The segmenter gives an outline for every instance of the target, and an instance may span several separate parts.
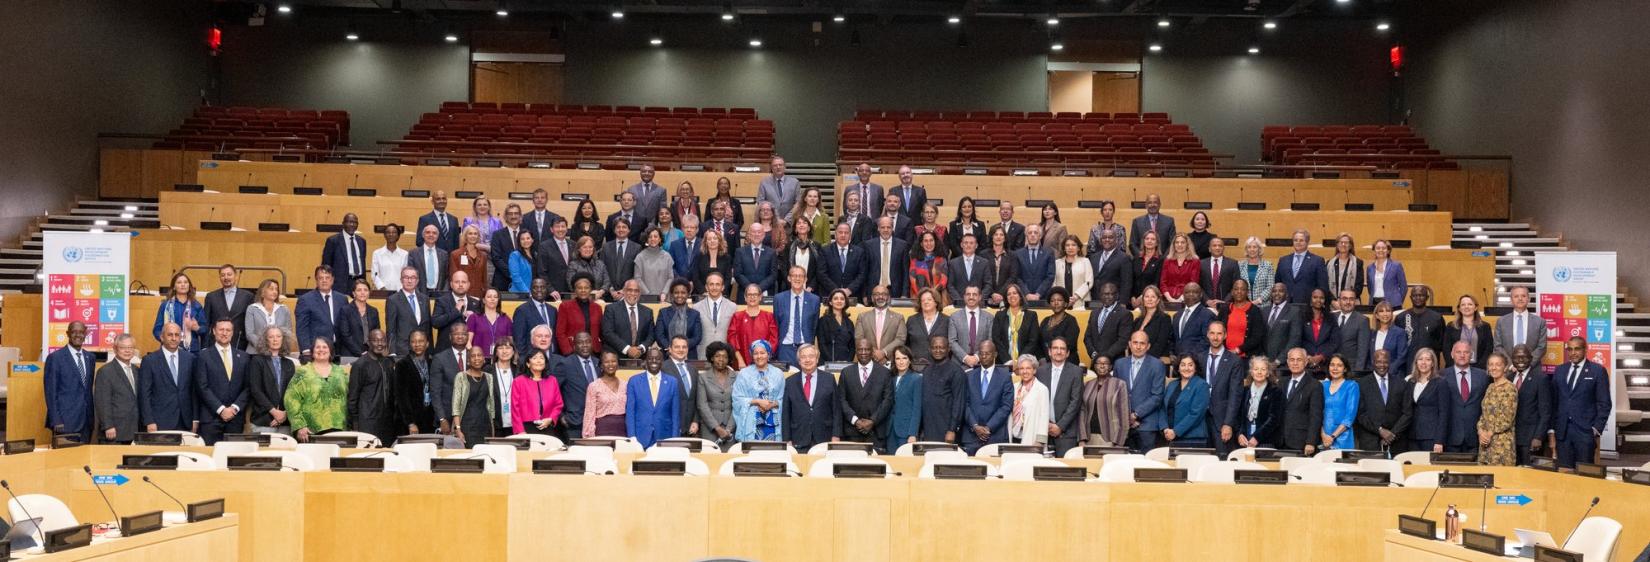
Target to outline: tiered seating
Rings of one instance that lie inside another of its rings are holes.
[[[854,120],[839,123],[838,143],[845,159],[984,162],[1007,161],[1030,164],[1214,165],[1214,160],[1188,125],[1173,123],[1166,113],[993,112],[989,111],[947,112],[859,111]]]
[[[290,109],[277,107],[226,107],[202,106],[178,128],[169,132],[154,148],[219,151],[243,149],[327,149],[349,144],[350,119],[347,111],[329,110]]]
[[[1458,169],[1458,163],[1443,158],[1438,150],[1432,148],[1407,125],[1344,125],[1300,126],[1271,125],[1263,128],[1261,139],[1263,160],[1286,165],[1374,166],[1380,168],[1415,169]]]
[[[444,102],[438,112],[424,114],[399,144],[402,149],[465,155],[494,154],[522,154],[555,157],[601,157],[728,158],[766,159],[774,148],[774,122],[757,118],[754,108],[712,108],[462,102]]]

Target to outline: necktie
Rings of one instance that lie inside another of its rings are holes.
[[[541,323],[548,323],[548,316],[546,304],[543,302],[537,302],[537,307],[540,318]]]
[[[969,350],[972,354],[977,348],[977,312],[973,311],[969,311]]]
[[[1298,385],[1298,379],[1292,377],[1288,388],[1286,392],[1286,399],[1292,398],[1293,392]]]
[[[1343,313],[1339,315],[1339,319],[1336,327],[1343,327],[1348,317],[1347,313]]]
[[[1519,373],[1515,381],[1515,388],[1521,390],[1522,385],[1527,375],[1524,373]]]
[[[1578,377],[1581,371],[1581,364],[1572,364],[1568,378],[1568,385],[1572,391],[1576,385]]]
[[[1218,371],[1218,363],[1220,358],[1220,354],[1210,353],[1207,371],[1207,378],[1212,380]]]
[[[432,291],[436,289],[439,281],[436,268],[438,264],[434,249],[430,246],[426,246],[424,259],[426,288]]]
[[[760,245],[752,245],[752,252],[753,256],[752,260],[753,262],[753,267],[760,267],[760,259],[759,261],[760,253]]]
[[[420,312],[420,308],[417,303],[416,295],[412,293],[405,294],[406,295],[410,310],[412,311],[415,325],[421,323]]]
[[[126,363],[121,363],[122,371],[135,394],[137,387],[130,365]]]
[[[711,300],[712,310],[711,321],[713,328],[719,326],[719,300]]]
[[[845,274],[848,261],[846,256],[848,248],[846,247],[839,247],[839,253],[841,258],[839,262],[840,264],[841,273]]]
[[[436,216],[440,232],[444,238],[449,228],[447,222],[445,212],[436,212]]]
[[[565,238],[558,241],[558,247],[564,262],[565,263],[570,260]],[[621,239],[620,246],[620,255],[623,256],[623,242]]]
[[[1101,309],[1099,319],[1097,326],[1098,328],[1103,330],[1108,317],[1112,310],[1112,307],[1106,307]]]
[[[902,198],[902,203],[905,209],[906,214],[909,215],[911,212],[912,205],[911,190],[911,186],[904,186],[904,195]]]
[[[233,365],[230,355],[230,351],[227,347],[219,346],[218,348],[220,359],[225,371],[226,379],[233,380]]]
[[[1278,317],[1282,310],[1282,305],[1274,304],[1268,321],[1269,325],[1276,323]]]
[[[980,376],[980,394],[982,398],[987,395],[991,372],[988,366],[986,369],[981,369]]]
[[[1514,327],[1515,341],[1514,339],[1515,346],[1524,344],[1525,338],[1525,316],[1523,313],[1515,314],[1515,323]]]
[[[1131,364],[1128,385],[1133,388],[1137,375],[1142,365],[1142,359],[1131,357]]]
[[[1377,376],[1377,380],[1383,403],[1384,405],[1388,398],[1388,384],[1386,376]]]
[[[1292,275],[1298,277],[1300,272],[1300,268],[1303,260],[1303,254],[1295,254],[1294,256],[1292,270]]]
[[[636,307],[633,303],[632,305],[628,305],[628,311],[630,327],[630,337],[629,341],[632,345],[637,342],[638,330],[638,317]]]
[[[965,281],[972,280],[973,278],[972,274],[973,256],[966,256],[964,260],[965,270]]]
[[[1050,412],[1056,411],[1054,402],[1055,398],[1058,394],[1057,390],[1060,382],[1060,376],[1063,371],[1063,365],[1051,365],[1050,371],[1049,392],[1049,404]]]
[[[168,353],[167,356],[169,370],[173,380],[174,385],[178,384],[178,372],[176,358],[176,353]]]
[[[685,363],[681,361],[676,361],[677,371],[684,386],[684,392],[691,393],[692,387],[691,378],[692,378]]]
[[[86,386],[90,386],[86,372],[86,367],[80,351],[71,350],[69,354],[73,357],[80,375],[81,382]]]
[[[886,314],[885,310],[880,309],[876,312],[875,319],[875,342],[877,345],[881,345],[882,341],[883,328],[885,323]]]
[[[583,367],[584,373],[587,380],[587,384],[593,382],[595,378],[593,367],[590,358],[587,357],[580,360]]]
[[[543,230],[545,226],[544,211],[535,211],[535,239],[542,238]]]
[[[650,398],[653,403],[657,403],[658,401],[660,379],[660,375],[650,373],[647,377],[650,393]]]
[[[1179,316],[1179,326],[1177,331],[1184,336],[1185,334],[1186,325],[1195,310],[1195,306],[1188,306]]]
[[[1030,262],[1031,263],[1035,264],[1037,260],[1037,251],[1035,246],[1030,246],[1027,248]]]
[[[1462,400],[1465,401],[1470,400],[1469,373],[1465,370],[1461,370],[1459,373],[1459,387]]]
[[[882,285],[890,285],[891,255],[891,241],[884,238],[882,245],[880,269],[881,271],[879,283]]]
[[[1212,272],[1210,284],[1214,286],[1218,286],[1220,282],[1220,259],[1212,259]]]
[[[226,307],[232,307],[234,301],[235,293],[235,289],[232,287],[224,289],[225,301]]]
[[[861,386],[863,387],[867,385],[869,376],[872,371],[872,365],[861,365],[859,366]]]
[[[519,238],[519,233],[514,227],[509,230],[510,234],[509,236],[511,249],[514,250],[520,249],[517,246]]]
[[[324,292],[320,295],[323,300],[323,304],[327,311],[329,319],[329,323],[334,323],[334,311],[330,304],[330,297],[328,293]]]
[[[787,332],[787,339],[790,343],[794,344],[798,343],[797,328],[801,320],[800,312],[802,307],[801,296],[793,293],[792,307],[789,316],[789,326]]]
[[[805,400],[809,403],[810,407],[813,403],[813,386],[812,384],[813,376],[811,373],[804,375],[803,388],[805,396]]]
[[[1150,230],[1154,232],[1157,231],[1157,217],[1154,213],[1149,216],[1149,226]]]

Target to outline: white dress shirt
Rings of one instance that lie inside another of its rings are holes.
[[[405,249],[397,248],[391,252],[388,247],[382,247],[373,251],[372,258],[371,276],[374,287],[378,290],[394,291],[400,288],[400,272],[407,265],[408,253]]]

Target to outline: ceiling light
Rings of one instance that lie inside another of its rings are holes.
[[[623,19],[625,16],[624,12],[620,10],[614,10],[611,14],[611,19]]]
[[[953,24],[958,24],[961,22],[961,18],[957,16],[950,16],[947,21],[948,23]]]
[[[355,41],[360,39],[359,34],[353,30],[349,30],[346,34],[345,39],[351,41]]]
[[[292,7],[288,4],[283,4],[277,5],[277,12],[284,14],[288,14],[292,12]]]
[[[656,37],[649,39],[649,44],[653,46],[659,46],[663,44],[663,39]]]
[[[1062,51],[1064,47],[1062,43],[1056,42],[1051,45],[1051,50],[1057,52]]]
[[[1346,4],[1351,2],[1351,0],[1336,0],[1337,3],[1342,4]]]
[[[1163,28],[1170,27],[1172,23],[1169,19],[1165,18],[1157,20],[1157,27]]]
[[[735,15],[731,12],[724,12],[721,16],[722,21],[731,21],[735,19]]]
[[[1390,24],[1386,22],[1381,22],[1376,25],[1376,30],[1381,31],[1386,31],[1390,29]]]
[[[1268,21],[1263,24],[1263,29],[1273,30],[1277,28],[1278,24],[1272,21]]]
[[[1148,50],[1151,52],[1160,52],[1164,49],[1161,44],[1154,44],[1149,45]]]
[[[501,6],[495,11],[496,15],[500,17],[506,17],[509,15],[509,11],[505,7]]]
[[[842,14],[838,13],[833,16],[832,20],[837,23],[841,23],[846,21],[846,16]]]
[[[455,43],[459,41],[459,38],[457,34],[452,32],[448,32],[445,36],[445,41],[451,43]]]
[[[755,48],[759,48],[763,46],[763,41],[759,38],[753,38],[748,42],[749,46]]]
[[[1259,54],[1261,50],[1257,47],[1251,47],[1246,51],[1250,54],[1252,55]]]
[[[1059,24],[1060,20],[1055,17],[1050,17],[1046,20],[1046,24],[1050,26],[1055,26]]]

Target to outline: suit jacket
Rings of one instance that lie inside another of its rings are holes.
[[[974,341],[970,342],[969,325],[969,310],[965,308],[958,308],[950,317],[950,339],[952,355],[960,361],[964,356],[973,355],[977,352],[979,342],[989,341],[991,338],[994,314],[990,310],[983,308],[977,309],[976,330]],[[1035,331],[1035,325],[1027,328]]]
[[[1036,313],[1029,308],[1022,308],[1019,313],[1020,328],[1011,341],[1010,330],[1013,319],[1011,310],[1005,307],[997,310],[993,318],[991,339],[999,353],[1000,362],[1007,363],[1016,358],[1010,351],[1011,344],[1015,345],[1019,354],[1040,355],[1048,342],[1041,341],[1041,327]],[[1069,347],[1072,342],[1067,342]]]
[[[330,266],[336,279],[341,281],[360,277],[350,275],[350,258],[346,252],[345,233],[340,232],[330,236],[325,240],[320,264]],[[355,266],[364,277],[370,269],[372,259],[366,250],[366,243],[364,238],[358,230],[354,235],[349,237],[356,249],[355,258]]]
[[[1195,356],[1210,387],[1207,416],[1212,430],[1210,437],[1213,441],[1219,441],[1219,430],[1222,425],[1230,425],[1237,432],[1246,416],[1246,410],[1239,410],[1239,405],[1242,400],[1238,393],[1244,392],[1248,368],[1247,361],[1228,349],[1223,352],[1213,371],[1208,368],[1210,360],[1207,348]]]
[[[1031,258],[1030,248],[1023,248],[1015,252],[1015,256],[1018,261],[1020,278],[1028,293],[1046,297],[1053,284],[1055,268],[1053,254],[1039,247],[1036,259]],[[1079,295],[1077,299],[1086,300],[1087,295]]]
[[[1410,370],[1409,342],[1407,332],[1396,326],[1388,327],[1387,337],[1381,348],[1388,352],[1392,370],[1400,376],[1407,376]],[[1378,350],[1375,345],[1376,331],[1371,329],[1362,348],[1365,354],[1364,363],[1372,369],[1374,365],[1375,354]]]
[[[577,434],[582,425],[588,387],[593,379],[587,377],[581,364],[585,359],[573,353],[560,358],[561,366],[557,373],[564,405],[561,421],[561,425],[569,430],[569,434]],[[599,376],[600,362],[599,349],[593,349],[593,354],[587,359],[591,364],[592,375]]]
[[[545,313],[541,315],[536,302],[529,299],[516,308],[512,320],[512,337],[517,350],[528,350],[531,346],[531,331],[542,324],[551,328],[553,334],[557,321],[557,306],[549,302],[543,303]],[[550,347],[552,353],[556,352],[556,340],[552,337]],[[548,369],[554,365],[547,365]]]
[[[1603,366],[1584,360],[1578,377],[1573,372],[1573,365],[1561,365],[1555,372],[1553,381],[1557,402],[1554,418],[1554,432],[1559,439],[1564,439],[1572,425],[1584,431],[1589,428],[1598,436],[1604,432],[1606,422],[1612,411],[1610,382]]]
[[[1175,353],[1181,355],[1202,353],[1206,354],[1210,346],[1207,334],[1210,323],[1217,319],[1215,312],[1205,305],[1201,304],[1190,305],[1176,314],[1172,319],[1175,332]]]
[[[194,431],[193,424],[212,413],[203,413],[198,400],[194,376],[195,354],[181,348],[177,352],[177,376],[173,377],[163,350],[157,350],[146,355],[137,373],[139,395],[138,402],[142,427],[154,423],[158,430],[167,431],[175,430]]]
[[[1451,412],[1446,441],[1447,446],[1477,448],[1477,425],[1482,413],[1482,401],[1490,381],[1486,373],[1476,368],[1469,369],[1469,391],[1467,400],[1462,399],[1459,384],[1458,368],[1453,365],[1439,370],[1447,389],[1447,399]]]
[[[416,304],[408,301],[405,293],[398,291],[387,295],[384,300],[385,312],[384,325],[388,336],[391,353],[397,356],[405,356],[410,354],[410,335],[415,332],[422,332],[429,339],[432,322],[430,300],[423,294],[413,295]]]
[[[672,241],[666,250],[673,260],[673,273],[675,277],[692,280],[696,262],[704,257],[702,241],[695,239],[691,240],[684,237],[683,239]]]
[[[772,294],[778,292],[775,283],[777,274],[776,257],[774,251],[764,246],[759,246],[759,255],[753,258],[752,251],[749,247],[742,247],[734,253],[735,277],[741,290],[734,294],[742,294],[743,288],[753,283],[759,286],[765,293]]]
[[[776,272],[781,272],[788,277],[788,271],[793,265],[803,268],[807,286],[816,288],[824,286],[826,266],[822,261],[821,247],[810,239],[797,240],[793,240],[777,253]],[[802,248],[807,248],[808,260],[806,264],[801,263]],[[732,256],[728,255],[722,260],[722,264],[727,264]],[[703,278],[695,276],[696,280]],[[780,274],[776,273],[776,279]]]
[[[1109,314],[1105,314],[1105,324],[1101,324],[1103,307],[1090,311],[1088,324],[1083,336],[1084,342],[1090,361],[1102,356],[1111,358],[1114,362],[1124,354],[1131,329],[1132,317],[1127,309],[1120,303],[1115,303]]]
[[[1219,258],[1220,266],[1218,279],[1214,278],[1213,263],[1217,258],[1209,257],[1201,260],[1199,283],[1207,296],[1219,300],[1226,300],[1235,282],[1238,278],[1239,264],[1233,259],[1224,257]]]
[[[1131,411],[1139,421],[1138,431],[1149,432],[1159,431],[1167,427],[1167,417],[1162,407],[1166,386],[1165,375],[1166,369],[1161,360],[1154,356],[1148,354],[1139,359],[1140,366],[1137,373],[1131,374],[1135,360],[1132,356],[1126,357],[1116,363],[1114,374],[1126,382],[1129,393]]]
[[[641,244],[627,241],[624,245],[624,249],[621,254],[618,241],[608,241],[602,247],[602,262],[606,267],[609,279],[614,281],[617,286],[635,277],[635,260],[645,246]]]
[[[1324,400],[1322,384],[1309,375],[1303,375],[1293,392],[1289,391],[1289,378],[1287,372],[1279,384],[1285,391],[1283,411],[1277,445],[1279,449],[1294,450],[1303,450],[1306,445],[1321,446],[1320,434],[1323,430]]]
[[[640,237],[643,232],[652,219],[641,214],[638,209],[633,209],[630,216],[630,219],[626,221],[630,226],[630,233],[628,237],[632,242],[640,243]],[[606,232],[610,233],[614,233],[614,226],[621,220],[623,220],[623,211],[618,211],[613,213],[608,216],[604,224]]]
[[[1007,231],[1005,235],[1005,246],[1008,250],[1013,251],[1023,248],[1025,245],[1025,225],[1017,221],[1008,224]],[[988,242],[995,231],[1003,229],[1003,223],[999,222],[989,225],[987,233],[987,240]],[[989,246],[989,242],[981,245]]]
[[[535,268],[534,277],[547,279],[552,290],[565,294],[571,291],[570,276],[568,268],[569,259],[564,259],[557,241],[553,236],[536,243],[534,264]],[[567,240],[567,256],[573,256],[576,251],[576,240]],[[597,291],[604,287],[592,287]]]
[[[734,301],[724,297],[716,307],[714,316],[712,302],[707,298],[702,298],[691,306],[697,311],[701,324],[700,329],[702,336],[695,356],[703,358],[710,343],[717,341],[727,342],[727,332],[737,305]]]
[[[873,363],[866,381],[861,383],[862,370],[860,364],[856,363],[842,369],[838,382],[839,386],[842,436],[846,438],[859,437],[853,440],[865,440],[873,437],[879,446],[887,436],[889,416],[893,407],[893,379],[887,368],[880,364]],[[870,419],[873,425],[870,435],[862,434],[852,423],[857,419]]]
[[[1129,254],[1120,248],[1113,251],[1108,258],[1102,261],[1105,252],[1097,251],[1089,258],[1094,277],[1090,295],[1074,295],[1073,299],[1098,299],[1101,289],[1105,284],[1110,283],[1116,285],[1118,300],[1126,300],[1128,296],[1132,294],[1134,283],[1134,274],[1132,260]]]
[[[660,372],[657,400],[653,398],[647,373],[639,373],[628,380],[626,386],[625,420],[628,434],[644,447],[649,447],[659,440],[680,436],[681,431],[679,427],[681,394],[679,379]]]
[[[431,400],[438,423],[442,420],[450,420],[455,414],[451,409],[454,379],[466,370],[455,355],[455,351],[450,345],[446,347],[432,347],[429,378]]]
[[[678,427],[681,435],[695,437],[699,434],[688,434],[689,427],[699,419],[699,409],[696,403],[696,398],[699,392],[699,387],[703,380],[700,372],[689,363],[684,369],[678,369],[676,362],[667,355],[663,365],[662,372],[676,378],[679,391],[679,404],[678,409],[680,416]]]
[[[520,228],[534,233],[535,243],[545,240],[552,235],[552,228],[555,222],[565,218],[547,208],[544,212],[544,219],[541,223],[538,217],[536,209],[528,209],[523,212],[523,216]]]
[[[984,444],[1008,442],[1007,421],[1013,407],[1012,375],[1004,366],[993,366],[991,375],[983,388],[981,382],[983,370],[980,366],[969,369],[959,382],[963,389],[964,396],[963,409],[963,422],[959,430],[960,439],[963,443],[971,445],[974,450]],[[986,426],[991,434],[987,442],[981,443],[974,437],[974,426]]]
[[[964,301],[964,290],[968,287],[978,287],[983,297],[989,297],[994,288],[992,284],[995,275],[992,263],[983,256],[977,254],[973,256],[972,275],[969,275],[969,268],[965,266],[966,256],[959,255],[946,261],[947,288],[953,303],[959,303]]]
[[[462,229],[462,225],[459,219],[450,213],[440,212],[439,215],[445,215],[446,223],[446,228],[442,229],[437,217],[439,212],[433,210],[420,216],[414,238],[416,246],[422,247],[423,243],[422,233],[425,227],[432,225],[437,226],[440,231],[436,244],[443,251],[443,255],[457,248],[459,243],[459,235]]]
[[[1084,370],[1075,363],[1068,360],[1059,373],[1054,373],[1052,362],[1045,362],[1037,368],[1035,375],[1038,381],[1051,390],[1052,408],[1049,412],[1049,420],[1060,428],[1061,436],[1053,439],[1072,441],[1079,437],[1079,430],[1077,426],[1083,403]],[[1058,377],[1058,384],[1054,385],[1055,377]]]
[[[1387,377],[1388,395],[1383,401],[1380,386],[1374,373],[1369,373],[1356,379],[1359,386],[1360,402],[1353,429],[1357,447],[1362,450],[1382,450],[1380,431],[1382,427],[1395,434],[1396,438],[1390,446],[1395,449],[1403,447],[1414,416],[1411,384],[1394,370],[1389,370]]]
[[[323,337],[335,343],[339,340],[340,328],[345,316],[351,313],[347,299],[343,294],[336,291],[330,292],[329,301],[323,301],[320,291],[310,291],[299,297],[296,309],[295,328],[298,348],[302,351],[309,351],[315,338]],[[331,312],[329,316],[327,302],[330,302]]]
[[[642,183],[638,182],[627,187],[625,191],[635,196],[636,205],[635,212],[649,222],[654,221],[660,208],[666,206],[667,198],[667,190],[657,182]]]
[[[516,253],[517,243],[517,237],[511,233],[510,227],[506,225],[493,232],[489,241],[491,249],[488,253],[488,259],[492,265],[491,287],[502,292],[508,291],[510,285],[509,262],[510,256]],[[519,234],[523,228],[518,226],[515,234]],[[534,238],[535,245],[538,239]]]
[[[1494,352],[1495,339],[1491,325],[1487,322],[1480,322],[1477,329],[1478,334],[1474,346],[1474,355],[1473,366],[1480,369],[1487,368],[1487,359]],[[1446,350],[1452,348],[1454,344],[1462,339],[1463,331],[1457,324],[1452,322],[1445,326],[1444,335],[1444,346]]]
[[[1515,449],[1526,450],[1532,439],[1541,438],[1545,441],[1546,434],[1553,429],[1556,404],[1556,389],[1553,383],[1553,378],[1543,372],[1539,365],[1534,365],[1529,370],[1526,380],[1518,386],[1517,407],[1515,418]],[[1516,383],[1517,379],[1516,373],[1509,373],[1509,379]]]
[[[420,290],[427,293],[443,291],[449,286],[450,272],[450,263],[448,251],[437,250],[433,260],[427,261],[423,247],[408,249],[408,256],[407,265],[416,269],[418,274],[418,286]],[[436,279],[433,285],[429,282],[430,277],[428,269],[433,269]]]
[[[866,339],[871,340],[873,345],[891,359],[893,350],[898,347],[904,345],[907,334],[906,323],[906,318],[890,308],[885,312],[882,335],[879,340],[876,336],[876,312],[874,308],[861,313],[855,321],[855,339]]]
[[[238,347],[232,346],[230,368],[234,375],[227,374],[215,343],[203,348],[199,361],[193,365],[194,382],[203,418],[221,420],[217,414],[219,409],[233,406],[243,413],[236,416],[236,420],[242,419],[250,406],[250,387],[247,383],[248,375],[247,363],[249,356]],[[231,420],[231,425],[239,423]]]
[[[285,410],[284,397],[292,379],[295,375],[296,365],[291,359],[280,358],[281,368],[278,375],[268,355],[247,356],[246,375],[249,397],[248,410],[249,418],[253,425],[262,426],[270,426],[274,416],[269,412],[270,408]],[[290,417],[281,424],[290,426]]]
[[[1233,427],[1235,433],[1253,438],[1268,447],[1276,444],[1277,433],[1282,416],[1283,392],[1276,384],[1268,384],[1266,389],[1262,392],[1253,429],[1250,425],[1247,414],[1251,404],[1251,398],[1247,385],[1239,388],[1239,401],[1235,407],[1236,423]]]
[[[1128,231],[1128,247],[1130,254],[1137,255],[1141,252],[1141,248],[1145,233],[1151,230],[1151,218],[1147,213],[1133,219],[1132,226]],[[1175,222],[1173,217],[1159,213],[1158,215],[1156,232],[1158,236],[1159,248],[1168,248],[1176,232]]]
[[[1372,342],[1372,331],[1367,317],[1360,312],[1352,311],[1344,323],[1340,322],[1340,312],[1333,313],[1328,317],[1337,323],[1336,333],[1338,338],[1337,347],[1337,353],[1344,355],[1350,363],[1349,367],[1355,372],[1360,373],[1369,371],[1372,367],[1369,361],[1370,351],[1367,346]]]
[[[856,180],[843,186],[841,194],[837,200],[846,202],[848,192],[856,192],[861,193],[861,210],[872,209],[879,210],[883,208],[885,200],[884,187],[874,182],[863,185]]]
[[[1303,258],[1298,274],[1293,266],[1294,255],[1290,253],[1280,257],[1276,263],[1275,281],[1286,285],[1290,303],[1309,303],[1312,291],[1319,288],[1329,294],[1327,267],[1323,258],[1307,251]]]
[[[793,293],[789,290],[774,294],[772,308],[778,330],[779,342],[784,343],[794,320],[797,345],[813,343],[815,339],[816,322],[820,315],[820,298],[810,291],[802,293],[802,305],[798,318],[792,318]]]
[[[97,437],[104,441],[104,430],[111,428],[116,430],[114,441],[131,441],[134,433],[141,431],[137,389],[133,386],[138,376],[136,367],[132,367],[132,380],[128,381],[124,371],[117,361],[111,360],[97,370],[93,390],[93,400],[97,421]]]
[[[1396,260],[1389,260],[1382,283],[1384,300],[1393,303],[1395,308],[1401,304],[1407,291],[1408,285],[1403,266]],[[1374,263],[1367,263],[1365,267],[1365,278],[1370,286],[1371,303],[1374,303],[1374,291],[1375,267]]]
[[[1525,334],[1524,344],[1528,346],[1533,356],[1538,357],[1545,353],[1546,345],[1546,323],[1535,310],[1528,310],[1524,328]],[[1505,353],[1510,356],[1516,344],[1516,322],[1514,313],[1509,313],[1500,317],[1495,323],[1494,334],[1494,349]]]
[[[787,220],[794,209],[801,190],[799,179],[789,175],[781,176],[777,182],[771,174],[763,177],[758,184],[756,201],[759,207],[763,201],[771,202],[777,215]]]
[[[464,310],[479,314],[483,312],[480,300],[472,296],[465,296],[466,304],[461,308],[458,304],[457,297],[449,293],[433,297],[433,311],[431,317],[431,327],[438,331],[434,341],[431,346],[431,350],[446,349],[451,348],[451,329],[453,325],[465,322]]]
[[[657,318],[654,324],[654,340],[659,346],[668,348],[671,342],[670,326],[676,314],[680,313],[686,315],[687,331],[685,335],[689,343],[688,357],[693,360],[701,357],[696,353],[703,340],[702,323],[698,312],[689,306],[683,307],[679,313],[675,306],[667,306],[659,309]]]
[[[602,313],[601,329],[602,335],[600,339],[604,348],[623,357],[625,349],[629,347],[645,347],[655,343],[654,319],[652,309],[639,303],[636,304],[637,324],[635,328],[635,339],[631,337],[632,328],[627,305],[622,300],[607,306]]]
[[[908,295],[906,286],[909,263],[909,245],[895,234],[890,241],[890,269],[888,273],[891,295]],[[871,288],[879,284],[882,275],[881,260],[880,256],[882,240],[880,236],[874,236],[862,242],[864,270],[866,274],[862,293],[856,292],[856,295],[869,294]]]
[[[234,338],[230,341],[239,342],[244,341],[244,331],[246,311],[254,301],[254,290],[236,288],[234,303],[226,302],[225,291],[221,288],[209,292],[203,300],[206,319],[205,325],[209,333],[210,327],[215,325],[218,320],[227,319],[232,321],[234,328]],[[199,342],[200,347],[205,347],[211,345],[210,340]]]
[[[869,293],[866,286],[867,270],[874,266],[866,264],[866,249],[856,244],[850,244],[847,248],[847,262],[843,261],[842,248],[833,242],[822,247],[816,256],[821,260],[820,293],[828,295],[839,289],[847,289],[852,295],[863,296]]]
[[[1238,351],[1248,358],[1267,355],[1267,327],[1265,323],[1265,317],[1260,306],[1251,302],[1244,313],[1246,324],[1243,344]],[[1229,338],[1232,327],[1232,305],[1224,302],[1217,306],[1218,317],[1226,324]]]
[[[1261,307],[1262,316],[1266,321],[1265,354],[1275,362],[1283,361],[1288,350],[1303,345],[1303,329],[1302,308],[1289,303],[1284,303],[1285,308],[1277,313],[1276,318],[1272,317],[1276,305],[1270,304]]]
[[[1408,309],[1395,316],[1394,325],[1407,331],[1409,338],[1408,358],[1412,359],[1417,356],[1416,352],[1423,347],[1433,349],[1441,363],[1447,360],[1448,355],[1445,351],[1445,339],[1444,320],[1440,314],[1429,309]]]
[[[1452,414],[1448,396],[1454,389],[1448,382],[1438,378],[1433,378],[1422,391],[1419,397],[1415,397],[1413,391],[1409,395],[1412,400],[1412,418],[1410,438],[1415,447],[1420,450],[1423,441],[1443,445],[1448,435]],[[1412,382],[1408,383],[1412,389],[1416,383]]]
[[[898,213],[914,220],[921,217],[921,213],[928,200],[925,187],[913,183],[909,188],[902,185],[896,185],[888,187],[884,196],[885,202],[887,194],[898,194],[901,198],[901,206]],[[881,214],[881,207],[861,207],[867,209],[874,209],[873,214]]]
[[[340,318],[338,329],[338,344],[335,351],[336,355],[348,357],[357,357],[364,353],[368,350],[367,335],[372,330],[382,328],[381,318],[378,310],[369,304],[365,316],[359,315],[353,305],[346,308],[346,314]]]
[[[813,385],[813,402],[809,402],[803,390],[803,373],[797,373],[787,378],[782,406],[783,436],[800,451],[804,451],[816,444],[827,442],[842,435],[841,400],[836,379],[826,370],[820,368],[815,370]]]
[[[846,216],[839,217],[836,222],[839,224],[851,222],[850,244],[856,246],[877,235],[875,221],[868,215],[860,214],[850,221],[850,217]],[[834,244],[834,239],[829,243]]]
[[[93,380],[95,360],[89,352],[82,350],[81,368],[77,368],[75,360],[70,354],[74,352],[72,348],[65,346],[48,355],[45,363],[44,390],[47,413],[46,427],[55,431],[60,427],[62,432],[80,435],[82,443],[90,443],[94,416],[93,405]]]

